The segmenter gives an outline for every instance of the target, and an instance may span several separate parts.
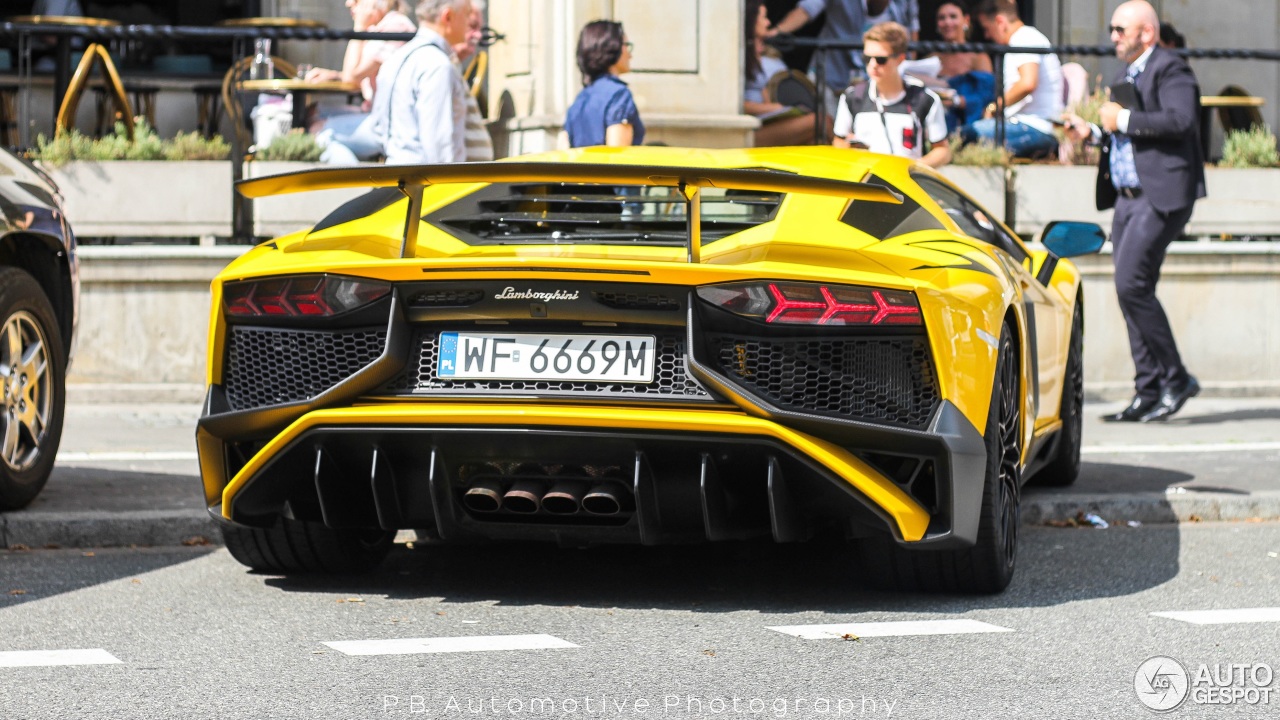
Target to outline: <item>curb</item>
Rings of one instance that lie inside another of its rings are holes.
[[[0,515],[0,549],[57,547],[62,548],[82,548],[128,546],[222,545],[222,535],[204,509],[175,511],[135,511],[116,513],[84,512],[19,512]],[[1136,521],[1145,525],[1226,521],[1280,521],[1280,493],[1274,492],[1248,494],[1196,493],[1090,495],[1046,494],[1033,492],[1030,498],[1024,498],[1021,509],[1021,525],[1030,526],[1070,522],[1082,514],[1093,513],[1113,524]]]
[[[222,544],[222,536],[205,510],[184,510],[180,511],[135,511],[111,513],[91,512],[19,512],[0,515],[0,548],[13,549],[19,546],[30,548],[80,548],[126,546],[165,546]]]
[[[1094,513],[1110,523],[1136,521],[1146,524],[1162,524],[1209,521],[1263,521],[1280,519],[1280,492],[1266,492],[1245,494],[1199,492],[1143,493],[1106,495],[1034,494],[1029,498],[1024,496],[1020,512],[1021,525],[1040,525],[1074,520],[1082,513]]]

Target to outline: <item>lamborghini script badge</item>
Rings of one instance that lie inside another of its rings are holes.
[[[571,291],[557,290],[549,292],[540,292],[532,290],[517,291],[512,287],[506,287],[503,292],[494,296],[494,300],[533,300],[545,302],[559,300],[579,300],[579,291],[575,290]]]

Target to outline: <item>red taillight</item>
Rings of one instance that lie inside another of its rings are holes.
[[[242,318],[265,317],[317,317],[332,316],[362,307],[385,297],[390,291],[390,286],[385,283],[321,275],[291,277],[229,283],[223,287],[224,311],[229,316]]]
[[[836,285],[774,282],[765,284],[740,283],[699,288],[698,293],[702,299],[733,313],[775,324],[827,325],[840,326],[863,325],[922,325],[922,318],[917,299],[911,291]]]

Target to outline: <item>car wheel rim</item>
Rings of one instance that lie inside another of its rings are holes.
[[[38,461],[42,444],[46,437],[52,402],[52,379],[46,341],[39,324],[27,311],[19,311],[9,317],[0,328],[0,386],[2,393],[0,404],[0,458],[7,467],[15,471],[27,470]]]
[[[1068,364],[1068,381],[1071,394],[1072,412],[1071,422],[1068,430],[1073,447],[1080,447],[1082,438],[1083,379],[1081,343],[1078,334],[1074,339]]]
[[[1019,401],[1017,363],[1012,344],[1007,342],[1002,348],[999,407],[1000,411],[999,436],[1000,460],[997,486],[999,509],[999,518],[1003,539],[1004,560],[1009,567],[1014,564],[1018,523],[1020,443],[1020,420],[1021,410]]]

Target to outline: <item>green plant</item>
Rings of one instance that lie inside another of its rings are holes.
[[[226,160],[230,154],[230,145],[220,136],[206,138],[198,132],[179,132],[172,140],[167,143],[164,152],[165,159],[173,161],[192,160]]]
[[[264,161],[292,161],[315,162],[319,160],[323,150],[315,141],[314,136],[306,133],[301,129],[294,129],[287,133],[275,137],[269,145],[256,153],[256,159]]]
[[[1255,126],[1247,130],[1237,130],[1229,132],[1224,139],[1222,160],[1218,163],[1221,167],[1240,168],[1274,167],[1280,164],[1280,154],[1277,150],[1277,140],[1268,126]]]
[[[1068,148],[1068,152],[1064,154],[1066,164],[1091,166],[1098,164],[1100,151],[1098,146],[1090,141],[1078,142],[1071,140],[1061,128],[1056,133],[1060,142]],[[1100,77],[1095,80],[1095,90],[1076,104],[1067,108],[1067,112],[1076,114],[1087,122],[1097,125],[1101,122],[1100,107],[1109,100],[1107,89],[1103,86]]]
[[[73,161],[99,161],[130,160],[143,161],[166,160],[223,160],[229,156],[229,147],[221,137],[206,140],[195,133],[180,133],[172,140],[162,140],[143,118],[136,118],[133,141],[129,138],[123,122],[117,122],[112,133],[101,138],[91,138],[73,128],[50,139],[40,134],[32,157],[51,167],[58,167]]]
[[[1008,167],[1011,161],[1011,154],[1006,148],[997,146],[993,143],[986,141],[977,141],[961,145],[960,135],[956,134],[950,137],[950,144],[954,149],[951,164],[959,166],[988,167]]]

